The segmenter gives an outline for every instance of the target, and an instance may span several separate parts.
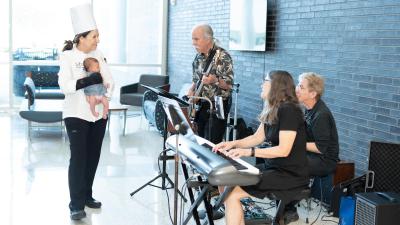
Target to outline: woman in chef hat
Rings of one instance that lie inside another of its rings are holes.
[[[110,99],[113,88],[113,82],[111,74],[103,55],[97,48],[99,41],[99,35],[93,14],[92,4],[84,4],[71,8],[71,19],[75,36],[72,41],[66,41],[60,59],[60,67],[58,83],[65,96],[63,111],[63,117],[69,138],[71,154],[68,175],[70,198],[69,208],[71,220],[79,220],[87,216],[83,207],[97,208],[101,208],[101,203],[93,198],[92,191],[92,186],[100,156],[101,148],[106,127],[107,119],[102,119],[102,105],[97,105],[98,117],[96,117],[91,113],[90,106],[86,99],[83,89],[84,88],[93,84],[105,83],[109,84],[106,95]],[[89,57],[96,58],[100,64],[100,72],[103,76],[91,76],[87,77],[83,65],[83,61]]]

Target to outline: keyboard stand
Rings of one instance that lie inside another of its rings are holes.
[[[185,219],[182,224],[184,225],[188,224],[188,223],[192,217],[192,215],[196,223],[196,225],[201,225],[200,220],[198,213],[198,207],[201,203],[203,200],[206,210],[207,214],[208,224],[213,225],[214,225],[213,218],[213,214],[212,207],[210,203],[207,199],[207,194],[210,190],[212,186],[207,182],[203,181],[199,176],[198,182],[195,182],[194,186],[188,183],[187,187],[191,204],[191,206],[189,210]],[[188,181],[189,177],[187,167],[184,163],[181,163],[183,172],[186,181],[187,179]],[[193,189],[193,188],[197,188],[195,187],[200,187],[200,192],[195,200],[194,196]]]
[[[228,186],[230,187],[225,187],[224,191],[220,196],[218,199],[218,200],[215,204],[213,208],[213,212],[215,210],[217,210],[221,207],[225,200],[228,194],[232,192],[234,188],[233,186]]]

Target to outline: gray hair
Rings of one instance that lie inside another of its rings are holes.
[[[208,24],[200,24],[193,27],[192,31],[196,29],[201,28],[203,32],[204,36],[204,38],[205,38],[209,39],[214,40],[214,33],[212,27]]]
[[[319,100],[322,96],[324,92],[325,87],[324,86],[324,78],[320,75],[316,73],[312,72],[306,72],[299,75],[299,81],[303,80],[303,79],[308,81],[308,86],[307,88],[311,91],[315,91],[317,95],[316,96],[316,100]]]

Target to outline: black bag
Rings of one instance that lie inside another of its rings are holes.
[[[247,126],[243,118],[237,118],[237,125],[236,140],[241,139],[242,139],[251,135],[255,133],[254,132],[252,128]],[[229,135],[229,140],[233,140],[233,129],[231,129]],[[230,118],[229,124],[233,126],[234,122],[234,118]]]

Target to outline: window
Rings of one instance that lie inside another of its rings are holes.
[[[158,64],[159,67],[161,63],[162,47],[163,1],[157,0],[135,1],[107,1],[95,0],[93,4],[96,21],[99,29],[100,37],[100,42],[99,46],[106,56],[110,64]]]
[[[14,50],[21,48],[30,48],[34,49],[47,48],[57,48],[61,49],[65,40],[73,39],[73,34],[70,17],[69,8],[88,1],[82,0],[54,1],[55,0],[37,0],[33,1],[29,0],[13,0],[13,46]]]
[[[10,79],[9,72],[9,14],[9,1],[0,1],[0,58],[0,72],[1,76],[0,89],[0,106],[1,108],[10,106],[9,105]]]

